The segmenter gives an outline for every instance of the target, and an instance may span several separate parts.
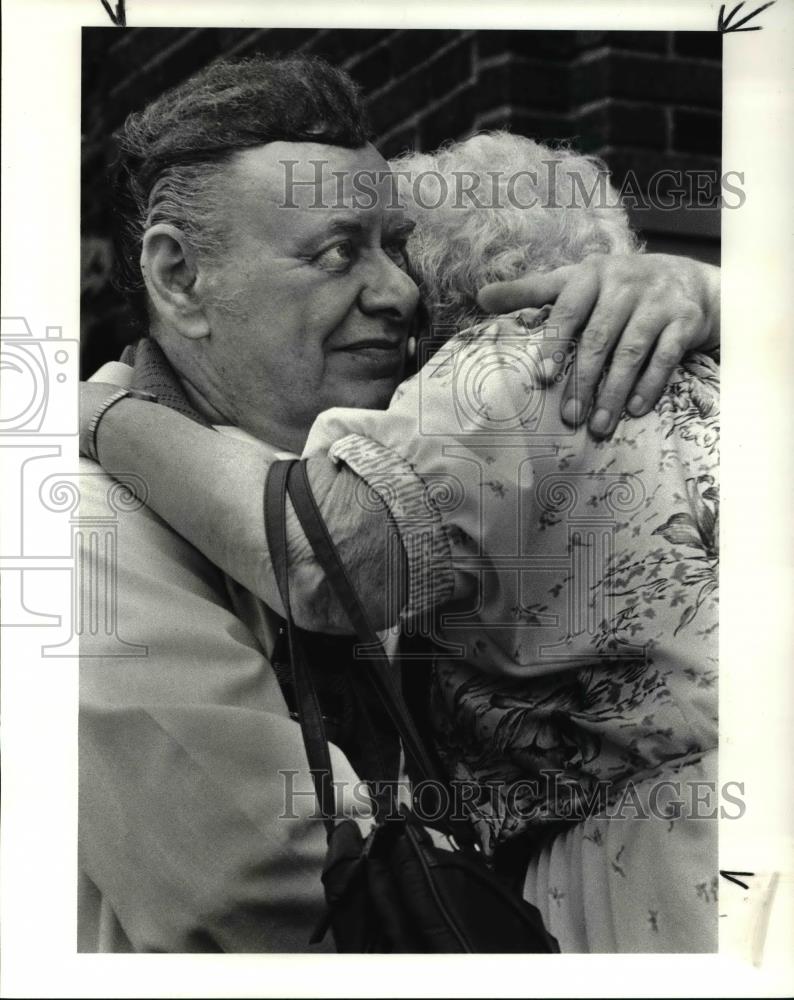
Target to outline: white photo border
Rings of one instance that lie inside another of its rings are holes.
[[[762,29],[723,36],[724,97],[723,170],[743,172],[746,201],[739,210],[722,209],[722,380],[721,781],[743,781],[746,810],[743,819],[721,822],[720,868],[754,873],[766,895],[721,881],[721,954],[714,956],[453,956],[89,955],[76,953],[77,785],[77,659],[43,656],[36,615],[70,615],[68,575],[52,566],[71,555],[68,519],[53,521],[26,488],[25,463],[41,459],[67,475],[77,470],[76,404],[79,322],[81,27],[112,25],[99,0],[3,0],[3,234],[1,315],[24,318],[46,364],[61,349],[64,380],[53,384],[46,423],[34,438],[2,436],[4,530],[0,548],[4,609],[35,624],[3,628],[2,994],[6,996],[213,996],[545,996],[784,996],[794,991],[794,967],[788,953],[794,922],[794,783],[791,779],[794,627],[794,530],[789,499],[794,485],[791,378],[794,373],[794,340],[787,324],[794,270],[792,207],[794,0],[779,0],[757,16]],[[129,26],[314,27],[715,30],[720,4],[699,0],[660,3],[459,1],[418,0],[279,3],[250,0],[126,0]],[[31,569],[24,594],[19,567],[22,558]],[[33,546],[23,550],[22,515]]]

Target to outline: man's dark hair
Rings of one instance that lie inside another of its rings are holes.
[[[118,154],[113,180],[116,221],[117,284],[129,297],[138,320],[146,319],[144,284],[140,270],[141,241],[146,228],[160,221],[178,226],[198,255],[211,256],[223,250],[225,234],[214,204],[217,176],[236,151],[274,141],[315,142],[351,148],[361,147],[371,138],[358,88],[348,75],[318,58],[253,58],[218,61],[152,102],[143,111],[131,114],[115,136]]]

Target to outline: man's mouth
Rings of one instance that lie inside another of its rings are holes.
[[[405,348],[405,338],[391,339],[381,337],[364,339],[336,348],[335,353],[349,358],[352,365],[368,378],[391,378],[399,375],[404,364]]]
[[[340,351],[350,352],[367,351],[371,350],[389,352],[399,352],[403,349],[404,339],[393,340],[382,338],[371,338],[354,342],[336,349]]]

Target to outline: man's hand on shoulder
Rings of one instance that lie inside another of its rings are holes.
[[[662,254],[605,255],[597,253],[578,264],[561,267],[553,271],[486,286],[479,292],[479,306],[491,313],[504,313],[531,306],[538,307],[554,302],[546,327],[558,330],[553,345],[578,339],[576,378],[570,378],[562,397],[561,414],[567,424],[578,425],[588,417],[591,431],[598,436],[610,435],[624,408],[634,417],[646,413],[655,405],[673,369],[685,355],[695,350],[710,351],[719,346],[720,270],[716,266],[684,257]]]

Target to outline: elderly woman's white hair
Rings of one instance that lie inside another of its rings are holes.
[[[479,134],[430,154],[410,153],[390,162],[398,174],[401,201],[418,225],[409,242],[409,257],[433,323],[463,327],[480,315],[475,296],[479,288],[492,281],[513,279],[529,272],[546,272],[562,265],[576,263],[594,253],[632,253],[641,249],[602,161],[561,148],[554,149],[522,136],[501,131]]]

